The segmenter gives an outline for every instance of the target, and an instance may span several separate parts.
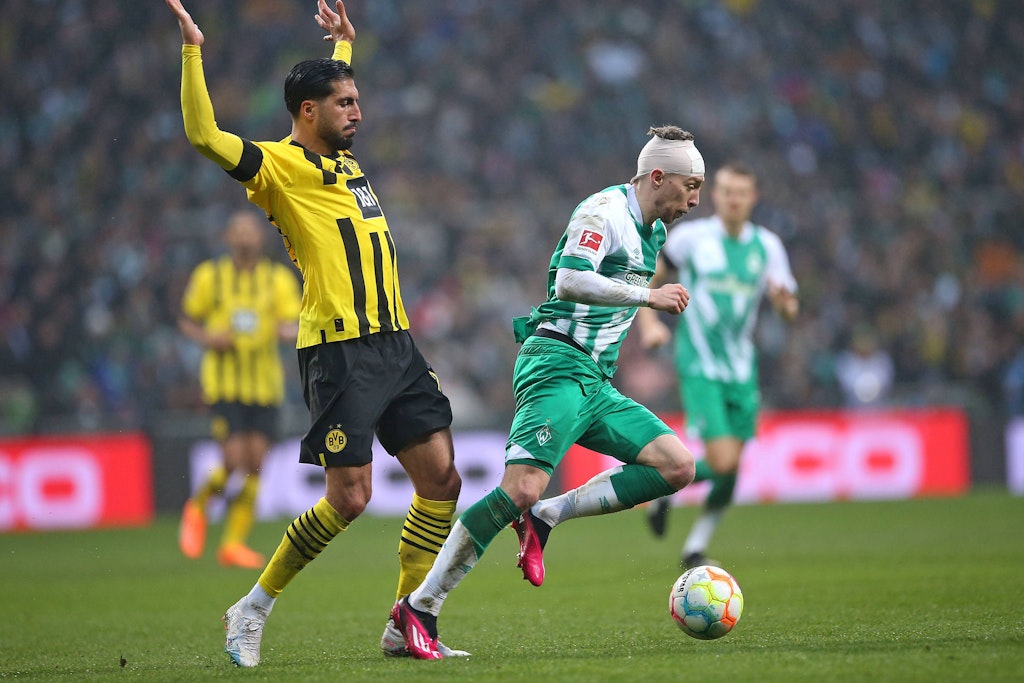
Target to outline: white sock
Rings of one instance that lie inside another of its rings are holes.
[[[264,617],[268,616],[276,601],[276,598],[270,596],[257,582],[247,596],[247,605],[252,608],[261,613]]]
[[[565,520],[616,512],[627,508],[620,502],[611,483],[611,476],[621,471],[623,467],[619,466],[600,473],[584,484],[559,496],[539,501],[531,509],[532,513],[546,523],[553,527]]]
[[[724,513],[723,508],[714,510],[704,510],[694,523],[683,547],[683,557],[693,553],[704,553]]]
[[[432,566],[421,585],[408,596],[410,606],[437,616],[449,592],[456,587],[475,565],[478,559],[473,541],[462,521],[457,519]]]

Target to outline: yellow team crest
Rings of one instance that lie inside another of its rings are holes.
[[[342,451],[347,445],[347,436],[340,428],[340,424],[332,427],[325,437],[325,447],[332,453],[337,453]]]
[[[230,426],[228,421],[224,416],[216,415],[211,419],[211,433],[214,439],[219,442],[225,441],[230,435]]]

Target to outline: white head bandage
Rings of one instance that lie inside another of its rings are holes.
[[[661,138],[654,134],[638,155],[636,178],[647,175],[655,169],[660,169],[666,173],[688,176],[705,174],[705,166],[703,158],[692,140],[676,140]]]

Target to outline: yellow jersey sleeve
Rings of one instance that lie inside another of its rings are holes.
[[[200,47],[195,45],[182,45],[182,74],[181,101],[185,131],[190,142],[200,153],[228,171],[236,168],[243,156],[243,140],[236,135],[220,130],[217,126],[203,71]]]
[[[352,44],[346,41],[337,41],[333,50],[332,59],[345,62],[351,65],[352,63]]]
[[[182,306],[182,312],[187,316],[197,321],[203,322],[209,316],[213,309],[215,300],[213,262],[205,261],[197,266],[191,275],[183,297]]]

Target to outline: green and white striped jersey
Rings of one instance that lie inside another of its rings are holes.
[[[646,287],[654,273],[658,253],[667,238],[667,231],[660,218],[651,226],[645,226],[633,185],[625,184],[610,187],[592,195],[579,204],[571,216],[569,223],[550,260],[548,282],[548,300],[531,313],[528,330],[538,327],[556,331],[569,336],[588,352],[608,378],[614,374],[620,347],[636,314],[637,307],[617,307],[590,305],[560,300],[556,297],[554,285],[558,268],[593,271],[603,276],[637,286]]]
[[[680,283],[688,289],[690,296],[688,307],[679,318],[676,336],[676,359],[681,374],[734,383],[757,382],[757,356],[753,338],[760,302],[770,280],[796,293],[797,285],[790,268],[788,256],[780,238],[769,229],[747,222],[737,239],[730,237],[720,219],[712,217],[677,224],[669,235],[661,257],[678,270]]]

